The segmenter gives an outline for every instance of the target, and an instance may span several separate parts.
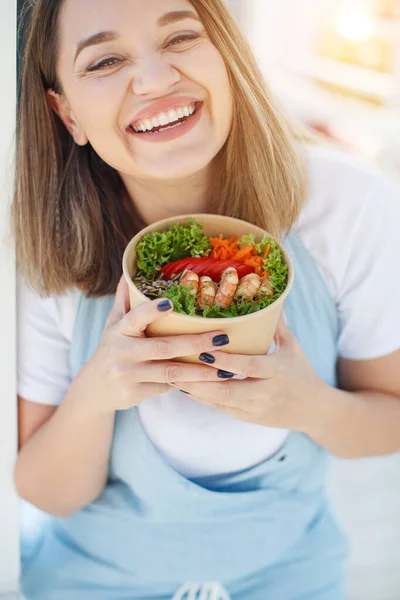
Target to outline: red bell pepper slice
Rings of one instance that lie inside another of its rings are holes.
[[[189,257],[169,263],[162,268],[163,277],[168,281],[174,275],[182,272],[186,269],[191,270],[199,275],[199,277],[207,275],[214,281],[218,283],[221,279],[222,274],[227,268],[232,266],[236,268],[240,279],[250,273],[254,272],[255,268],[238,261],[230,259],[230,260],[223,261],[206,257],[197,258]]]

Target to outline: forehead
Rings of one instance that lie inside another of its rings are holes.
[[[102,31],[111,30],[121,32],[135,32],[140,31],[147,27],[154,27],[159,17],[169,11],[190,10],[196,12],[189,0],[64,0],[60,16],[60,32],[62,40],[73,43]]]

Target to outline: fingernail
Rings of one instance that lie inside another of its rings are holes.
[[[180,390],[181,392],[187,395],[189,395],[189,393],[183,390]]]
[[[164,300],[166,301],[163,301],[157,305],[158,310],[162,312],[165,312],[173,307],[170,301],[168,300]]]
[[[227,335],[223,334],[224,335],[221,335],[214,337],[212,341],[214,346],[219,347],[224,346],[229,344],[229,338]]]
[[[224,379],[230,379],[234,377],[234,375],[233,373],[222,370],[218,370],[217,374],[219,378]]]
[[[205,363],[210,364],[216,363],[215,362],[215,357],[212,355],[207,353],[203,353],[199,355],[199,360],[200,360]]]

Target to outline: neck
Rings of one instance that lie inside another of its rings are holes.
[[[183,180],[150,180],[134,178],[124,175],[122,177],[129,196],[134,203],[136,211],[145,225],[173,216],[184,214],[206,213],[210,205],[208,190],[209,173],[204,170]]]

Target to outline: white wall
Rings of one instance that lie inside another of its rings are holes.
[[[12,481],[13,464],[15,460],[17,431],[16,396],[16,364],[15,321],[16,317],[15,296],[15,273],[13,245],[9,238],[8,223],[8,211],[12,185],[13,149],[15,122],[16,92],[16,0],[0,0],[0,55],[2,59],[0,87],[0,283],[0,457],[0,594],[15,591],[17,586],[19,558],[17,516],[17,500]]]

